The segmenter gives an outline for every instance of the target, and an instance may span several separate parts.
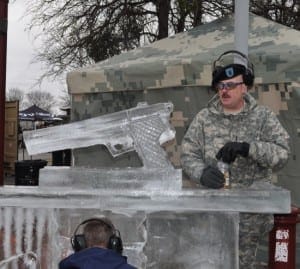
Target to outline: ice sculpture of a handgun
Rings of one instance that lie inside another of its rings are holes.
[[[174,138],[176,132],[169,126],[169,117],[174,108],[171,102],[149,105],[146,103],[139,103],[136,107],[126,110],[71,123],[47,128],[24,132],[24,140],[27,150],[30,155],[66,149],[70,149],[86,147],[99,144],[105,145],[113,156],[115,157],[124,153],[135,150],[141,159],[145,167],[166,167],[170,165],[165,152],[161,147],[161,144]]]

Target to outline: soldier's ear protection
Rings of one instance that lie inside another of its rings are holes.
[[[251,63],[246,55],[239,51],[235,50],[230,50],[223,53],[213,62],[212,69],[212,76],[213,78],[218,76],[221,72],[223,72],[225,66],[224,65],[220,65],[220,63],[222,60],[223,56],[230,54],[234,54],[238,55],[244,59],[246,64],[245,69],[245,71],[243,75],[243,80],[246,85],[250,87],[254,86],[253,85],[255,76],[254,75],[254,67],[252,63]]]
[[[71,238],[71,244],[74,251],[77,252],[87,248],[86,240],[84,234],[77,234],[78,229],[83,225],[93,221],[96,221],[107,226],[112,232],[112,234],[109,239],[107,248],[111,249],[122,255],[123,249],[123,244],[121,239],[120,232],[114,228],[111,224],[100,218],[90,218],[80,223],[76,228],[72,237]]]

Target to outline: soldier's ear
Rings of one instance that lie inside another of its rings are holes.
[[[246,84],[242,84],[242,93],[245,95],[248,91],[248,86]]]

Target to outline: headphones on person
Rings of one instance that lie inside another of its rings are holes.
[[[87,248],[86,240],[84,234],[77,234],[77,232],[80,227],[81,226],[93,221],[95,221],[105,225],[112,231],[112,234],[109,239],[107,248],[113,250],[122,255],[123,249],[123,245],[120,234],[119,230],[116,230],[111,224],[100,218],[90,218],[80,223],[76,228],[72,237],[71,238],[71,244],[74,251],[77,252]]]
[[[243,75],[242,73],[244,83],[248,86],[251,87],[253,86],[255,76],[254,75],[254,67],[246,55],[239,51],[235,50],[228,50],[230,51],[226,51],[219,56],[213,63],[212,70],[213,70],[212,73],[213,80],[214,82],[214,78],[218,76],[220,73],[224,71],[224,67],[226,66],[219,65],[221,64],[217,63],[221,61],[223,56],[230,54],[236,54],[242,57],[246,62],[247,66],[245,66],[245,71]]]

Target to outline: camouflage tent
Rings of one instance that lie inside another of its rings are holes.
[[[140,101],[146,101],[150,103],[170,101],[174,103],[175,109],[171,121],[177,132],[175,143],[166,147],[170,158],[175,166],[180,166],[179,160],[181,139],[192,118],[207,102],[214,94],[210,91],[211,75],[211,66],[214,60],[223,52],[234,48],[234,20],[233,15],[195,28],[187,32],[181,33],[153,43],[84,68],[68,73],[67,80],[69,91],[72,95],[72,120],[78,120],[113,112],[135,106]],[[255,67],[256,81],[256,86],[252,89],[252,93],[260,103],[267,105],[276,112],[282,122],[292,137],[292,155],[288,165],[275,180],[280,184],[292,190],[292,198],[300,205],[300,196],[296,192],[300,164],[298,160],[300,149],[299,137],[300,131],[300,83],[300,32],[255,15],[250,14],[249,37],[249,58]],[[74,151],[75,165],[106,166],[112,163],[112,159],[97,147]],[[134,165],[139,162],[135,156],[130,155],[113,161],[118,166]],[[101,151],[103,156],[99,157]]]
[[[151,88],[171,87],[185,85],[210,85],[211,71],[211,64],[221,53],[234,48],[234,22],[233,17],[227,17],[213,22],[153,43],[95,64],[69,73],[67,79],[70,91],[74,93],[134,90],[143,90]],[[250,14],[249,41],[249,56],[255,67],[257,76],[256,83],[271,83],[299,81],[300,32],[257,16]]]

